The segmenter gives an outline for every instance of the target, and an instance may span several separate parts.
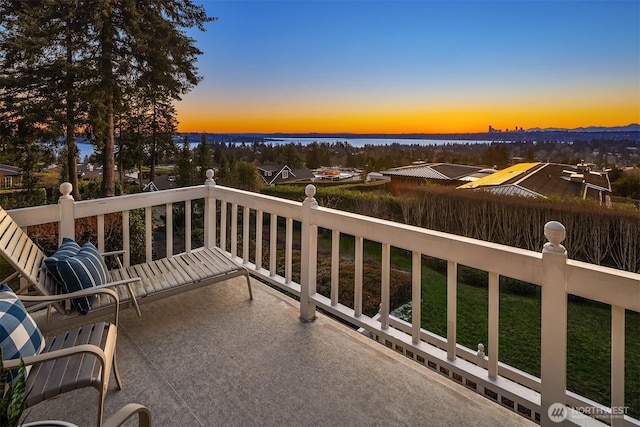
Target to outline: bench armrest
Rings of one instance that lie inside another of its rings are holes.
[[[74,292],[54,295],[41,296],[23,295],[19,295],[19,298],[24,302],[30,303],[27,308],[27,312],[32,312],[46,308],[49,312],[54,304],[63,301],[76,298],[101,294],[109,295],[114,301],[113,307],[114,321],[114,325],[118,325],[120,305],[120,300],[116,291],[103,285],[100,286],[89,288]],[[50,315],[48,315],[46,319],[50,320]]]
[[[115,256],[124,254],[127,251],[123,250],[118,250],[114,251],[111,251],[105,252],[101,254],[103,257],[111,256]]]

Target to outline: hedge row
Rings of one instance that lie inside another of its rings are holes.
[[[25,207],[26,206],[35,206],[47,204],[47,198],[46,191],[44,188],[29,192],[19,189],[0,190],[0,205],[3,209],[7,210]]]
[[[541,199],[501,196],[479,191],[463,191],[435,185],[416,185],[399,187],[400,197],[380,193],[355,191],[339,187],[318,187],[316,197],[321,206],[339,209],[455,234],[540,252],[546,240],[544,236],[544,226],[548,221],[555,220],[561,222],[567,230],[567,236],[563,244],[567,249],[571,258],[633,272],[640,272],[640,212],[636,210],[608,208],[594,203],[576,200]],[[278,186],[263,188],[262,193],[293,200],[302,201],[305,196],[302,188],[294,186]]]

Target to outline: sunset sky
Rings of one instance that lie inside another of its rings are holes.
[[[515,0],[493,1],[382,1],[344,0],[252,1],[203,1],[208,14],[220,18],[207,26],[207,32],[189,31],[203,53],[197,65],[204,80],[177,104],[181,132],[241,133],[246,132],[290,132],[423,133],[486,132],[489,126],[500,129],[544,127],[617,126],[640,122],[640,1],[523,1]]]

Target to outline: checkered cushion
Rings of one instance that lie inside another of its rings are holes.
[[[62,284],[62,280],[57,270],[56,266],[58,262],[69,257],[75,256],[79,252],[81,248],[73,239],[68,238],[64,237],[62,243],[56,252],[51,256],[45,259],[44,263],[47,269],[58,283]]]
[[[65,258],[56,263],[57,271],[62,280],[62,284],[65,291],[69,293],[101,285],[108,282],[109,278],[108,270],[102,257],[94,245],[90,243],[86,243],[78,252],[75,256]],[[83,314],[87,314],[94,300],[94,296],[73,299],[72,304],[77,311]]]
[[[19,358],[38,354],[45,348],[45,341],[43,336],[36,324],[26,310],[23,304],[8,285],[0,284],[0,346],[5,360]],[[17,370],[10,371],[12,378],[17,378]]]

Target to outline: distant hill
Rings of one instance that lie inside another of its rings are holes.
[[[565,128],[535,128],[527,129],[527,131],[557,132],[559,131],[578,132],[640,132],[640,124],[630,124],[625,126],[609,127],[592,126],[586,127],[581,127],[569,129]]]

